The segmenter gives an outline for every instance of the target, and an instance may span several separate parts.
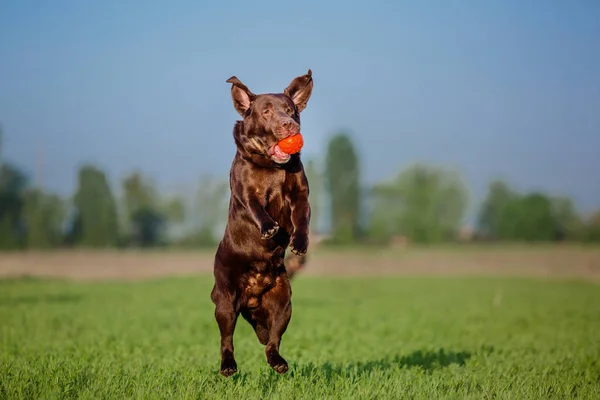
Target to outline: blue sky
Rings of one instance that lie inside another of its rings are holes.
[[[569,1],[373,1],[357,3],[326,1],[278,2],[125,1],[3,0],[0,4],[0,119],[5,131],[4,155],[34,173],[38,151],[42,151],[44,186],[67,195],[75,188],[77,165],[92,161],[104,168],[113,183],[136,167],[150,174],[168,190],[195,184],[201,173],[211,173],[226,178],[234,151],[231,130],[238,115],[233,109],[226,79],[235,74],[256,93],[281,91],[292,78],[312,68],[315,85],[312,98],[303,115],[304,157],[322,156],[328,136],[340,129],[350,129],[359,151],[365,184],[392,177],[402,168],[418,160],[460,169],[477,202],[491,178],[505,178],[522,190],[539,189],[572,195],[584,212],[600,205],[600,2],[595,0]]]

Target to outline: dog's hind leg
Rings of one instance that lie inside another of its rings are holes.
[[[268,329],[268,339],[266,345],[265,353],[269,364],[277,373],[284,374],[288,369],[288,365],[285,359],[280,355],[279,350],[282,336],[286,330],[290,320],[292,311],[291,298],[291,287],[287,276],[284,272],[276,278],[275,286],[263,295],[261,308],[259,312],[261,317],[258,323],[264,322]]]
[[[261,319],[260,321],[255,318],[250,311],[244,309],[241,313],[244,318],[253,328],[259,341],[263,345],[267,345],[269,338],[269,331],[267,326],[265,322]]]
[[[211,294],[211,298],[215,306],[215,317],[220,331],[221,341],[220,351],[221,353],[221,362],[220,373],[227,378],[237,372],[237,364],[235,360],[234,354],[233,337],[238,316],[238,313],[235,308],[235,295],[224,290],[215,285]]]

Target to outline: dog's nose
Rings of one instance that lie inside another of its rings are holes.
[[[285,121],[287,122],[283,122],[282,125],[285,130],[290,131],[295,128],[295,125],[294,121]]]

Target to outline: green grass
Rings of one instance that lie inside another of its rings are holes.
[[[34,280],[0,281],[0,398],[84,398],[88,399],[159,398],[261,398],[301,399],[448,398],[501,399],[600,398],[600,286],[585,283],[500,279],[448,278],[323,279],[300,277],[293,284],[293,317],[282,343],[282,354],[290,364],[290,372],[280,377],[267,366],[263,350],[247,323],[240,319],[234,339],[239,373],[230,379],[219,376],[219,337],[209,297],[212,281],[209,276],[130,283],[74,283]]]

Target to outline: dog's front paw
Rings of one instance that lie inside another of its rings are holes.
[[[270,221],[262,224],[261,229],[261,238],[266,240],[271,238],[275,236],[279,229],[279,225],[275,222],[274,221]]]
[[[293,253],[299,256],[305,255],[307,251],[308,245],[308,236],[305,234],[295,233],[292,238],[290,245],[292,253]]]

